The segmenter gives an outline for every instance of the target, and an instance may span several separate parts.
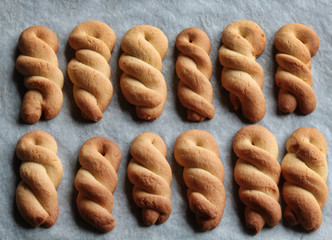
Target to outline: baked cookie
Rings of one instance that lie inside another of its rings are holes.
[[[181,53],[178,57],[176,63],[176,71],[180,81],[178,85],[178,96],[180,101],[184,107],[188,108],[187,117],[189,120],[198,122],[203,121],[207,118],[212,119],[214,116],[214,108],[212,104],[213,100],[213,90],[210,81],[212,73],[212,64],[209,55],[211,46],[209,38],[204,31],[198,28],[191,27],[182,31],[177,37],[176,42],[176,46]]]
[[[262,67],[256,62],[256,58],[261,55],[265,47],[265,36],[263,30],[254,22],[246,20],[242,20],[231,23],[227,26],[222,33],[222,40],[223,44],[218,53],[220,62],[223,67],[221,79],[222,79],[222,86],[230,92],[230,100],[236,112],[241,109],[244,116],[251,122],[258,122],[264,117],[266,110],[265,98],[262,91],[264,79],[264,73]]]
[[[196,129],[192,129],[182,133],[177,139],[174,148],[174,155],[178,164],[184,167],[183,174],[184,182],[188,188],[187,193],[190,208],[196,215],[196,220],[201,230],[206,231],[215,228],[220,223],[223,213],[225,205],[225,190],[223,185],[224,179],[224,169],[219,157],[219,150],[218,145],[212,135],[205,131]]]
[[[275,77],[276,84],[280,87],[278,102],[278,106],[280,110],[286,113],[294,112],[297,107],[305,115],[313,112],[316,106],[316,98],[312,86],[311,62],[311,58],[315,55],[319,48],[319,38],[313,29],[305,25],[297,23],[292,23],[284,26],[279,29],[275,36],[274,42],[275,46],[279,51],[276,56],[276,60],[279,65]]]
[[[21,115],[24,122],[32,124],[38,122],[43,113],[45,119],[51,119],[58,115],[61,109],[63,101],[62,86],[63,88],[64,78],[62,73],[58,66],[58,60],[56,54],[59,48],[57,36],[48,28],[41,26],[33,26],[24,30],[19,37],[18,46],[21,53],[17,59],[16,64],[17,69],[24,77],[24,85],[28,90],[24,96],[24,97],[21,109]]]
[[[121,43],[121,47],[124,52],[119,59],[119,66],[123,73],[120,82],[121,91],[128,102],[136,106],[136,111],[139,118],[147,120],[155,120],[160,116],[165,106],[167,95],[167,88],[165,80],[161,72],[162,68],[162,60],[165,56],[168,50],[168,42],[167,38],[161,30],[155,27],[146,25],[140,25],[132,28],[123,36]]]
[[[19,212],[28,223],[34,227],[40,226],[49,227],[54,226],[59,214],[58,199],[56,189],[60,184],[63,173],[63,168],[60,160],[57,155],[57,144],[53,137],[49,134],[40,130],[35,131],[31,131],[20,138],[16,147],[16,152],[17,156],[22,162],[20,169],[20,175],[22,180],[18,185],[16,191],[16,203]]]
[[[112,29],[104,23],[97,21],[87,21],[78,25],[71,33],[69,37],[69,44],[75,51],[75,57],[68,63],[68,74],[74,85],[73,90],[74,98],[77,105],[80,109],[83,117],[94,121],[98,121],[103,117],[103,113],[109,104],[113,94],[113,87],[110,81],[111,71],[110,67],[108,63],[111,58],[111,54],[116,42],[116,37]]]
[[[288,139],[286,145],[287,153],[283,159],[281,165],[281,172],[285,181],[282,188],[284,201],[287,205],[284,210],[284,221],[291,226],[301,224],[304,229],[308,231],[315,231],[320,227],[323,218],[321,210],[326,202],[328,194],[328,188],[326,184],[328,170],[326,158],[327,152],[327,144],[325,139],[321,132],[314,128],[303,127],[296,130]]]
[[[171,196],[171,191],[170,187],[172,179],[172,171],[166,159],[166,147],[164,141],[157,135],[153,133],[147,132],[136,137],[131,144],[130,152],[133,157],[129,163],[127,171],[128,176],[131,183],[134,184],[133,191],[133,197],[135,202],[138,207],[142,208],[142,217],[144,224],[149,226],[156,223],[159,224],[164,223],[169,217],[171,213],[171,204],[170,200]]]
[[[78,192],[77,201],[77,205],[79,213],[83,219],[97,229],[103,232],[110,232],[115,226],[115,220],[112,215],[112,211],[114,203],[113,198],[113,194],[116,188],[118,182],[117,171],[119,167],[121,159],[121,151],[117,144],[108,138],[102,137],[95,137],[88,140],[83,144],[79,154],[79,161],[82,167],[78,171],[75,180],[75,186]]]
[[[282,218],[281,208],[278,202],[279,196],[279,191],[278,186],[280,175],[280,166],[278,162],[278,145],[274,136],[270,131],[263,127],[258,125],[249,125],[239,130],[236,134],[233,141],[233,148],[235,153],[239,158],[236,163],[234,171],[234,178],[239,187],[239,196],[241,200],[245,205],[245,218],[246,226],[257,234],[266,223],[270,226],[276,226]]]

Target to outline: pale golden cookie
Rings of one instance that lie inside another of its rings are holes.
[[[114,206],[113,195],[118,183],[117,171],[119,167],[121,159],[121,151],[117,144],[108,138],[102,137],[95,137],[88,140],[83,144],[79,154],[79,161],[82,167],[78,171],[75,180],[75,186],[78,192],[77,201],[78,210],[82,218],[97,229],[103,232],[110,232],[115,226],[115,220],[112,214],[113,204]]]
[[[198,28],[191,27],[184,30],[177,36],[176,42],[176,46],[181,53],[178,57],[176,63],[176,71],[180,81],[178,85],[178,96],[180,101],[184,107],[188,108],[187,115],[188,119],[192,121],[203,121],[207,118],[212,119],[214,116],[214,108],[212,104],[213,100],[213,90],[210,81],[212,73],[212,64],[209,55],[211,46],[209,38],[204,31]]]
[[[320,227],[323,218],[321,210],[325,204],[328,196],[328,188],[326,184],[328,170],[326,158],[327,152],[327,144],[325,139],[321,132],[314,128],[303,127],[296,130],[289,138],[286,144],[287,153],[283,159],[281,165],[281,169],[282,175],[285,180],[282,190],[284,200],[287,205],[284,210],[284,219],[286,223],[292,226],[299,224],[307,231],[315,231]]]
[[[245,221],[247,226],[257,234],[266,223],[270,226],[276,226],[282,218],[281,208],[278,202],[279,198],[279,191],[278,186],[280,175],[280,166],[278,162],[278,145],[274,136],[270,131],[263,127],[258,125],[249,125],[239,130],[236,134],[233,141],[233,148],[235,153],[239,158],[236,163],[234,171],[234,178],[239,186],[239,195],[242,202],[246,205],[245,212]]]
[[[24,30],[19,37],[18,47],[21,53],[17,59],[16,64],[17,70],[25,77],[24,82],[25,86],[28,90],[24,97],[21,109],[21,115],[24,122],[32,124],[38,122],[43,113],[45,119],[51,119],[58,115],[61,109],[63,101],[62,86],[63,88],[64,78],[62,73],[58,66],[58,60],[56,54],[59,48],[57,36],[48,28],[41,26],[33,26]]]
[[[130,152],[133,157],[128,166],[127,172],[130,182],[134,184],[133,191],[133,197],[135,202],[142,210],[143,223],[149,226],[156,223],[159,224],[164,223],[169,217],[171,213],[171,204],[170,200],[171,196],[171,191],[170,187],[172,179],[172,171],[166,159],[166,147],[164,142],[158,135],[148,132],[138,135],[133,141],[130,148]]]
[[[178,164],[184,167],[183,176],[185,183],[188,188],[187,194],[190,208],[196,215],[196,220],[202,231],[210,230],[219,225],[224,211],[226,194],[223,184],[224,180],[224,170],[223,165],[219,158],[219,150],[218,145],[212,135],[205,131],[196,129],[192,129],[181,134],[177,139],[174,146],[174,155]]]
[[[218,53],[220,62],[223,67],[221,79],[222,79],[222,86],[230,92],[230,100],[235,110],[237,111],[241,109],[244,116],[251,122],[258,122],[264,117],[266,110],[266,105],[264,96],[262,91],[264,79],[264,72],[261,66],[256,62],[256,58],[263,53],[265,46],[265,36],[263,30],[254,22],[246,20],[241,20],[229,24],[224,30],[222,34],[222,40],[223,44]]]
[[[74,85],[73,90],[74,98],[77,105],[81,110],[82,116],[93,121],[98,121],[103,117],[103,113],[109,104],[113,94],[113,87],[110,81],[111,71],[110,67],[108,63],[111,58],[111,54],[116,42],[116,37],[112,29],[104,23],[97,21],[87,21],[78,25],[71,33],[68,40],[70,45],[75,51],[75,57],[69,62],[67,71],[70,78]]]
[[[136,106],[136,112],[139,118],[147,120],[155,120],[161,115],[165,105],[167,96],[167,88],[165,80],[161,72],[162,68],[162,60],[165,56],[168,50],[168,42],[167,38],[161,30],[155,27],[146,25],[140,25],[132,28],[123,36],[121,43],[121,47],[124,52],[119,59],[119,66],[123,73],[120,82],[121,91],[128,102]]]
[[[305,25],[297,23],[292,23],[284,26],[279,29],[275,36],[274,42],[275,46],[279,51],[276,56],[276,60],[279,65],[275,78],[276,84],[280,87],[278,103],[278,106],[281,111],[288,113],[294,112],[297,107],[305,115],[313,112],[316,106],[316,99],[315,94],[312,88],[311,60],[311,58],[315,55],[319,48],[319,38],[313,29]]]
[[[57,145],[53,137],[49,134],[43,131],[38,130],[36,131],[32,131],[21,137],[17,144],[16,151],[17,157],[23,161],[20,167],[20,175],[22,180],[17,187],[16,192],[16,203],[19,211],[23,218],[31,225],[35,227],[39,226],[50,227],[54,225],[58,217],[59,213],[58,199],[56,189],[59,185],[63,174],[63,170],[61,162],[57,155]]]

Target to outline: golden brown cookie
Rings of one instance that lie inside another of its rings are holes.
[[[16,203],[19,211],[23,218],[31,225],[35,227],[39,226],[50,227],[54,225],[57,219],[59,214],[58,199],[56,189],[59,185],[63,174],[63,170],[61,162],[57,155],[57,144],[53,137],[49,134],[43,131],[38,130],[36,131],[32,131],[21,137],[17,144],[16,151],[17,157],[23,161],[20,167],[20,175],[22,180],[18,185],[16,191]]]
[[[69,37],[69,44],[75,51],[75,57],[68,63],[68,74],[74,85],[73,90],[74,98],[77,105],[80,109],[84,117],[93,121],[98,121],[103,117],[103,113],[109,104],[113,94],[113,87],[110,81],[111,71],[110,67],[108,63],[111,58],[111,54],[116,42],[116,37],[112,29],[104,23],[97,21],[87,21],[78,25],[71,33]]]
[[[155,27],[146,25],[140,25],[132,28],[123,36],[121,43],[121,47],[124,52],[119,59],[119,66],[123,73],[121,77],[120,84],[121,90],[127,101],[136,106],[136,111],[139,118],[147,120],[155,120],[160,116],[165,106],[167,95],[167,88],[165,80],[161,72],[162,68],[162,60],[165,56],[168,50],[168,42],[167,38],[161,30]]]
[[[180,101],[184,107],[188,108],[187,115],[188,119],[192,121],[203,121],[207,118],[212,119],[214,116],[214,108],[212,104],[213,100],[213,90],[210,81],[212,73],[212,64],[209,55],[211,46],[209,38],[204,31],[198,28],[191,27],[182,31],[177,37],[176,42],[176,46],[181,53],[178,57],[176,63],[176,71],[180,81],[178,85],[178,96]]]
[[[305,115],[313,112],[316,106],[316,98],[312,88],[311,59],[319,49],[319,38],[313,29],[305,25],[297,23],[292,23],[284,26],[279,29],[275,36],[274,42],[275,46],[279,51],[276,56],[276,60],[279,65],[275,78],[276,84],[280,87],[278,103],[278,106],[281,111],[288,113],[294,112],[297,107]]]
[[[278,147],[277,142],[274,136],[270,131],[263,127],[258,125],[249,125],[239,130],[236,134],[233,141],[233,148],[235,153],[239,158],[236,163],[234,171],[234,178],[239,186],[239,196],[242,202],[246,205],[245,212],[245,221],[247,226],[257,234],[266,223],[270,226],[276,226],[282,218],[281,208],[278,202],[279,196],[279,191],[278,186],[280,175],[280,166],[278,162]]]
[[[223,67],[221,79],[222,79],[222,86],[230,92],[230,100],[235,110],[237,111],[241,109],[244,116],[251,122],[258,122],[264,117],[266,110],[265,98],[262,91],[264,79],[264,73],[262,67],[256,62],[256,58],[261,55],[265,47],[265,36],[263,30],[254,22],[246,20],[241,20],[229,24],[224,30],[222,34],[222,40],[223,44],[218,53],[220,62]]]
[[[130,152],[133,157],[128,166],[127,172],[130,182],[134,184],[133,191],[133,197],[135,202],[138,207],[142,208],[142,216],[144,224],[149,226],[156,223],[159,224],[164,223],[169,217],[171,213],[171,204],[170,200],[171,196],[171,191],[170,187],[172,179],[172,171],[166,159],[166,147],[164,141],[157,135],[150,132],[146,132],[136,137],[131,144]]]
[[[219,150],[218,145],[212,135],[205,131],[196,129],[192,129],[181,134],[176,140],[174,148],[174,155],[178,164],[184,167],[183,176],[185,183],[188,188],[187,194],[190,208],[196,215],[196,220],[201,230],[205,231],[213,229],[220,223],[223,213],[225,205],[225,190],[223,185],[224,179],[224,169],[219,157]]]
[[[115,226],[115,220],[112,215],[112,211],[114,203],[113,198],[113,194],[116,188],[118,182],[117,171],[119,167],[121,159],[121,151],[117,144],[108,138],[102,137],[95,137],[88,140],[83,144],[79,154],[79,161],[82,166],[77,173],[75,180],[75,186],[78,192],[77,201],[78,210],[82,218],[97,229],[103,232],[110,232]]]
[[[328,194],[328,188],[326,184],[328,170],[326,158],[327,152],[327,144],[325,139],[321,132],[314,128],[302,127],[294,132],[289,138],[286,144],[287,153],[283,159],[281,165],[281,169],[282,175],[285,180],[282,190],[283,192],[283,198],[287,206],[284,211],[284,219],[286,223],[292,226],[299,224],[307,231],[315,231],[320,227],[323,218],[321,210],[325,204]]]
[[[24,122],[32,124],[38,122],[43,113],[45,119],[51,119],[58,115],[61,109],[63,101],[62,86],[63,88],[64,78],[62,73],[58,66],[58,60],[56,54],[59,48],[57,36],[48,28],[41,26],[33,26],[24,30],[19,37],[18,46],[21,53],[17,59],[16,64],[17,69],[24,77],[24,82],[25,86],[28,90],[24,97],[21,109],[21,115]]]

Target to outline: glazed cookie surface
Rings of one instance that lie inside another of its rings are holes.
[[[17,69],[24,77],[24,85],[28,90],[24,96],[23,102],[21,108],[21,115],[24,122],[32,124],[38,122],[43,114],[46,120],[51,119],[58,115],[61,109],[63,101],[62,86],[63,88],[64,78],[62,73],[58,66],[58,60],[56,54],[59,48],[57,36],[48,28],[41,26],[33,26],[24,30],[19,37],[18,46],[21,53],[17,59],[16,64]]]
[[[113,194],[117,186],[118,180],[117,173],[121,160],[121,151],[117,144],[108,138],[102,137],[95,137],[86,141],[82,146],[79,155],[79,161],[82,167],[79,169],[75,178],[75,187],[78,191],[77,200],[76,200],[79,213],[83,219],[97,229],[103,232],[110,232],[115,226],[115,220],[112,214],[113,204],[114,206]]]
[[[19,212],[28,223],[34,227],[40,226],[49,227],[54,225],[58,217],[59,213],[58,198],[56,190],[60,183],[63,173],[63,168],[60,160],[57,155],[57,144],[53,137],[49,134],[40,130],[35,131],[31,131],[20,138],[16,147],[16,152],[17,156],[22,162],[20,168],[20,175],[22,180],[18,185],[16,191],[16,202]]]
[[[70,45],[75,51],[75,57],[69,62],[67,71],[70,78],[74,85],[73,90],[74,98],[77,105],[80,109],[83,117],[96,122],[103,118],[103,113],[109,104],[113,94],[113,87],[110,81],[111,69],[108,63],[111,58],[111,54],[116,42],[116,37],[112,29],[104,23],[97,21],[87,21],[78,25],[71,33],[68,40]]]
[[[245,220],[246,226],[256,234],[267,224],[272,227],[277,225],[282,217],[281,208],[278,202],[279,198],[279,190],[278,185],[281,171],[278,161],[278,145],[274,136],[270,131],[263,127],[258,125],[249,125],[239,130],[236,134],[233,141],[233,150],[238,157],[234,170],[234,178],[239,187],[239,196],[241,200],[245,205]]]
[[[313,112],[316,106],[316,97],[312,87],[313,81],[311,71],[311,58],[315,55],[319,48],[319,39],[314,30],[307,26],[299,23],[292,23],[284,26],[279,29],[275,36],[274,42],[275,46],[279,51],[276,56],[276,60],[279,65],[275,77],[276,84],[280,87],[278,102],[278,106],[280,110],[286,113],[294,112],[297,107],[305,115]]]
[[[157,135],[151,132],[147,132],[139,135],[131,142],[130,153],[133,157],[130,161],[127,170],[127,174],[130,181],[134,185],[132,194],[135,202],[138,207],[142,208],[142,217],[144,224],[149,226],[156,223],[159,224],[163,223],[169,218],[172,209],[170,200],[171,196],[171,190],[170,186],[172,181],[172,171],[169,164],[166,159],[166,147],[164,141]]]
[[[223,67],[221,79],[223,87],[230,92],[230,100],[236,112],[241,109],[244,116],[246,118],[251,122],[258,122],[264,117],[266,110],[266,105],[264,96],[262,91],[264,79],[264,72],[261,66],[256,62],[256,58],[263,53],[265,46],[265,35],[262,29],[254,22],[245,20],[230,23],[224,30],[222,34],[222,40],[223,44],[218,53],[220,62]]]
[[[121,43],[121,47],[124,53],[121,56],[119,60],[119,66],[123,73],[120,82],[121,91],[128,102],[136,106],[136,113],[139,118],[147,120],[156,120],[162,113],[166,102],[167,94],[167,88],[165,80],[161,72],[162,68],[162,60],[165,56],[168,50],[168,40],[164,33],[159,29],[153,26],[145,25],[140,25],[132,28],[123,36]]]
[[[176,63],[176,71],[180,81],[178,85],[178,96],[180,101],[184,107],[188,108],[187,113],[187,118],[192,121],[200,122],[207,118],[212,119],[214,116],[214,108],[212,104],[213,100],[213,90],[210,81],[212,73],[212,64],[209,55],[211,47],[210,40],[204,31],[198,28],[191,27],[184,30],[177,36],[176,43],[176,47],[181,53],[178,57]]]
[[[188,188],[187,193],[190,209],[195,213],[197,223],[202,231],[208,231],[218,226],[221,220],[224,211],[226,196],[223,184],[224,180],[224,169],[219,157],[219,149],[217,143],[211,134],[205,131],[196,129],[192,129],[181,134],[177,139],[174,146],[174,156],[178,164],[184,167],[183,174],[184,182]]]
[[[302,127],[293,132],[286,143],[286,147],[287,153],[283,159],[281,165],[281,169],[282,175],[285,180],[282,190],[284,200],[286,204],[284,211],[284,220],[291,226],[299,224],[307,231],[314,231],[318,229],[322,223],[323,217],[321,210],[327,201],[328,193],[328,188],[326,184],[328,171],[326,158],[327,152],[327,143],[322,133],[314,128]]]

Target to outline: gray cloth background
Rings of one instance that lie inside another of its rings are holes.
[[[233,112],[226,90],[222,88],[220,79],[222,67],[219,63],[217,52],[221,45],[221,35],[224,28],[232,22],[245,19],[254,21],[262,28],[266,36],[266,49],[258,61],[264,69],[265,79],[263,91],[268,109],[265,116],[258,124],[268,128],[276,137],[279,147],[279,163],[285,154],[285,143],[294,130],[303,126],[316,127],[324,134],[329,146],[327,159],[330,169],[332,126],[331,100],[332,10],[331,0],[313,1],[237,1],[150,1],[146,0],[140,1],[25,1],[1,0],[0,5],[0,34],[1,38],[0,57],[0,74],[1,78],[0,91],[0,151],[1,155],[0,170],[0,239],[7,239],[139,239],[244,239],[251,236],[244,225],[244,208],[238,197],[238,188],[233,179],[233,169],[237,159],[232,149],[232,141],[235,134],[239,129],[249,124],[241,115]],[[124,99],[119,86],[121,71],[118,66],[118,61],[121,54],[120,41],[130,28],[140,24],[153,25],[161,29],[169,39],[169,51],[163,62],[163,73],[167,84],[168,92],[166,106],[160,118],[152,122],[141,121],[136,116],[134,107]],[[29,227],[18,213],[15,203],[15,189],[20,180],[19,173],[20,160],[15,156],[16,143],[23,134],[36,129],[44,130],[54,136],[58,145],[58,155],[62,161],[64,172],[58,191],[60,213],[56,224],[50,229]],[[104,113],[103,119],[97,123],[92,123],[83,119],[73,99],[72,85],[66,72],[67,64],[74,54],[68,43],[68,37],[75,26],[86,20],[99,20],[109,25],[115,32],[117,40],[110,63],[112,71],[111,81],[114,87],[114,94],[110,104]],[[176,139],[183,131],[195,128],[205,130],[211,133],[218,143],[222,162],[225,168],[226,205],[223,217],[218,227],[208,232],[200,232],[195,223],[194,215],[189,209],[182,174],[182,169],[176,162],[173,155],[173,148]],[[64,74],[65,80],[63,91],[64,101],[60,114],[54,119],[47,121],[43,120],[33,125],[25,124],[20,117],[20,108],[25,89],[23,85],[23,78],[15,69],[15,62],[18,55],[17,42],[20,33],[26,28],[33,25],[41,25],[49,28],[58,35],[60,49],[57,54],[60,68]],[[99,233],[81,219],[76,208],[76,191],[73,184],[76,173],[79,167],[78,160],[79,149],[86,140],[95,136],[105,136],[115,141],[122,149],[122,160],[118,173],[119,182],[114,195],[114,204],[113,214],[116,220],[116,226],[114,230],[106,234]],[[320,48],[317,54],[312,60],[313,88],[317,97],[317,106],[315,111],[306,117],[298,113],[284,115],[277,110],[277,97],[278,89],[275,84],[274,77],[277,66],[275,60],[276,51],[273,44],[274,35],[281,26],[294,22],[302,23],[314,28],[320,39]],[[149,130],[161,136],[166,143],[168,152],[167,158],[173,171],[172,192],[172,213],[168,221],[161,225],[148,227],[142,225],[140,211],[133,202],[131,192],[132,187],[126,175],[126,169],[130,158],[129,149],[131,141],[138,135]],[[184,29],[192,26],[202,28],[211,39],[211,58],[213,65],[213,74],[211,80],[213,87],[215,116],[212,120],[199,123],[194,123],[186,121],[186,111],[177,100],[177,89],[178,79],[175,72],[175,62],[179,53],[175,47],[176,36]],[[307,233],[299,227],[291,228],[285,225],[282,220],[275,228],[265,227],[254,239],[329,239],[332,234],[332,198],[330,195],[323,209],[323,223],[315,233]],[[330,170],[326,184],[332,189],[332,174]]]

